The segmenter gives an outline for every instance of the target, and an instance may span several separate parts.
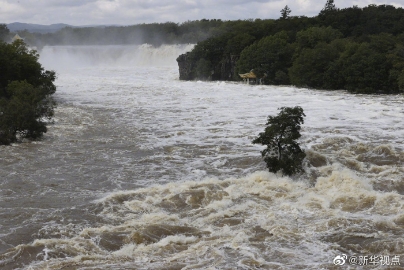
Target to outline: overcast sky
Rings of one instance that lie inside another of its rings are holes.
[[[259,0],[255,1],[239,0],[207,0],[203,1],[185,0],[168,1],[164,0],[0,0],[0,23],[7,23],[18,22],[44,24],[65,23],[77,26],[82,25],[106,25],[111,24],[128,25],[157,22],[173,22],[180,23],[188,20],[211,19],[233,20],[242,19],[253,19],[257,18],[266,19],[276,19],[280,17],[280,10],[288,5],[292,11],[291,16],[304,15],[310,17],[317,15],[324,6],[327,0]],[[354,1],[346,0],[334,0],[335,5],[339,8],[351,7],[355,5],[362,7],[372,4],[386,4],[404,8],[404,0],[358,0]]]

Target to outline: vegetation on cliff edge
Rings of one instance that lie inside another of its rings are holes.
[[[329,0],[319,15],[311,18],[290,16],[291,10],[281,12],[281,17],[277,20],[236,21],[223,23],[218,29],[218,34],[198,43],[192,51],[178,58],[181,79],[240,80],[238,73],[246,73],[252,70],[265,84],[282,85],[292,84],[296,86],[330,90],[345,89],[354,93],[382,93],[391,94],[404,92],[404,9],[388,5],[372,5],[362,8],[355,7],[339,9]],[[203,59],[203,72],[198,72],[202,65],[196,65]],[[185,70],[188,76],[181,76]],[[234,63],[233,67],[228,63]]]

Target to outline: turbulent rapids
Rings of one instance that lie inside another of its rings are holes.
[[[55,69],[58,74],[56,98],[58,102],[55,118],[43,140],[1,147],[0,172],[0,269],[341,269],[340,262],[355,268],[386,267],[388,257],[390,267],[404,267],[404,200],[403,96],[384,96],[352,95],[342,91],[330,92],[289,87],[255,86],[221,82],[179,81],[175,59],[178,55],[191,49],[192,45],[175,45],[157,47],[144,46],[44,47],[40,60],[46,69]],[[274,115],[281,106],[301,106],[307,115],[302,131],[301,145],[306,149],[305,174],[290,178],[266,172],[260,153],[261,147],[250,142],[262,130],[269,114]]]

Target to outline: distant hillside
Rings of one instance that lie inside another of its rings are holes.
[[[36,24],[22,23],[17,22],[13,23],[7,24],[7,26],[10,31],[10,32],[14,32],[26,30],[29,32],[34,33],[53,33],[63,28],[67,27],[71,26],[70,25],[59,23],[60,24],[42,25]]]

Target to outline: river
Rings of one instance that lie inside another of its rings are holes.
[[[164,45],[158,48],[143,46],[44,47],[39,61],[47,68],[57,71],[55,98],[59,104],[43,140],[0,146],[0,269],[341,269],[341,264],[362,267],[401,267],[404,263],[404,95],[355,95],[342,91],[326,91],[280,86],[249,85],[231,82],[179,81],[176,56],[192,49],[192,45]],[[267,172],[259,152],[263,147],[250,142],[264,129],[267,115],[277,115],[279,107],[300,105],[306,114],[300,145],[306,150],[305,173],[291,178]]]

